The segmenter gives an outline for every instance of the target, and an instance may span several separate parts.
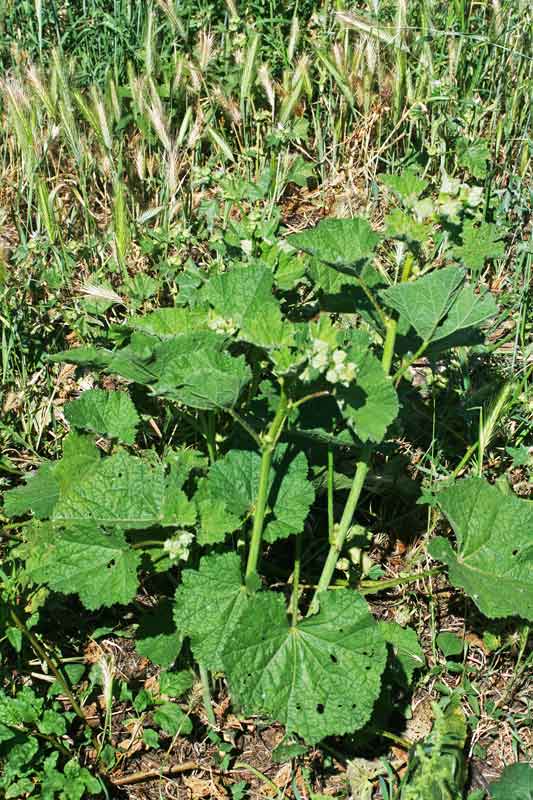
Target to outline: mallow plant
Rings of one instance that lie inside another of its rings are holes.
[[[365,727],[399,660],[404,678],[423,660],[413,631],[374,619],[364,593],[387,588],[387,582],[336,582],[336,568],[353,533],[361,494],[384,440],[392,448],[400,407],[398,392],[410,378],[410,366],[421,358],[447,366],[452,348],[478,346],[498,309],[492,296],[477,285],[477,275],[487,261],[504,253],[498,229],[479,218],[480,191],[447,181],[437,199],[426,197],[426,182],[410,172],[382,179],[394,206],[378,234],[365,219],[325,219],[310,230],[230,249],[178,296],[175,305],[137,316],[110,330],[103,346],[81,346],[49,357],[115,377],[115,390],[89,389],[63,408],[69,428],[60,460],[45,463],[23,484],[5,494],[4,513],[12,519],[32,515],[12,556],[22,567],[27,592],[46,590],[77,595],[88,610],[133,602],[142,583],[169,572],[177,586],[175,596],[139,624],[137,647],[157,663],[172,664],[187,639],[207,689],[209,672],[224,675],[236,708],[282,722],[288,734],[310,743]],[[448,568],[449,580],[491,618],[516,615],[533,620],[533,507],[476,477],[444,482],[434,501],[451,524],[455,537],[438,536],[429,543],[430,556]],[[335,460],[346,451],[354,456],[348,495],[335,490]],[[156,414],[162,446],[143,450],[141,428]],[[321,507],[316,498],[316,463],[324,465],[326,502]]]

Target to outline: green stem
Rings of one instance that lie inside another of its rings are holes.
[[[332,447],[330,446],[327,453],[327,502],[328,524],[328,537],[330,545],[334,543],[334,504],[333,500],[334,490],[334,452]]]
[[[294,628],[297,624],[298,618],[299,583],[300,579],[302,543],[302,535],[297,533],[295,540],[295,557],[293,574],[292,579],[293,584],[290,605],[292,617],[292,624]]]
[[[478,448],[480,452],[479,466],[481,467],[482,463],[482,457],[489,441],[500,418],[508,403],[512,403],[506,411],[510,411],[511,405],[516,401],[511,396],[516,390],[516,385],[512,382],[507,382],[501,388],[492,407],[489,412],[486,419],[481,426],[479,436],[475,442],[469,446],[461,460],[449,477],[450,480],[455,479],[469,461]]]
[[[199,664],[199,669],[202,686],[202,694],[204,706],[209,724],[212,728],[216,727],[216,721],[212,706],[212,701],[210,688],[209,675],[207,669],[201,664]]]
[[[316,613],[318,609],[318,595],[329,587],[341,552],[357,506],[369,468],[373,448],[369,445],[365,445],[362,449],[360,459],[357,464],[353,481],[341,520],[331,542],[328,554],[308,611],[308,615]],[[386,320],[386,334],[382,359],[382,364],[385,374],[389,375],[391,370],[395,347],[397,328],[397,320],[393,316]],[[410,276],[414,261],[413,256],[409,253],[405,259],[400,282],[406,282]]]
[[[394,383],[397,387],[401,379],[410,366],[416,362],[425,352],[429,345],[437,326],[435,326],[432,331],[428,340],[424,341],[413,355],[406,361],[402,365],[396,372],[393,377]]]
[[[391,370],[394,353],[397,330],[397,316],[389,317],[386,321],[386,336],[384,345],[384,349],[382,357],[382,365],[386,374],[389,375]],[[400,279],[400,283],[404,283],[408,281],[410,277],[414,263],[414,258],[412,253],[408,253],[405,258]]]
[[[392,365],[397,329],[397,320],[394,318],[389,318],[386,325],[386,335],[382,359],[382,364],[385,372],[389,375]]]
[[[31,730],[31,735],[41,739],[50,743],[66,757],[70,759],[72,757],[72,753],[57,739],[51,735],[43,734],[37,731]]]
[[[85,716],[70,687],[67,679],[62,673],[48,654],[45,649],[18,616],[13,608],[10,608],[10,615],[16,626],[27,640],[34,651],[46,664],[58,682],[61,686],[64,693],[69,700],[73,709],[76,714],[83,722],[86,726],[87,722]]]
[[[375,728],[371,727],[371,731],[376,735],[390,740],[404,749],[409,750],[413,746],[413,742],[390,731],[379,728]]]
[[[214,463],[216,460],[216,456],[215,423],[215,412],[211,411],[206,413],[204,420],[205,434],[210,463]]]
[[[377,301],[374,295],[371,291],[368,286],[360,276],[356,279],[358,284],[369,301],[375,310],[382,323],[386,326],[387,318],[381,307]]]
[[[359,587],[361,594],[373,594],[387,589],[406,584],[411,583],[426,577],[431,577],[441,573],[444,569],[443,565],[429,570],[415,574],[388,580],[378,581],[361,581]]]
[[[246,420],[241,417],[234,409],[229,408],[227,410],[230,415],[249,435],[255,442],[260,448],[263,444],[259,435]]]
[[[154,539],[152,540],[143,540],[139,542],[136,542],[130,545],[134,549],[142,549],[146,547],[155,546],[162,548],[164,544],[164,540],[158,540]]]
[[[457,466],[450,475],[449,478],[450,480],[454,480],[459,474],[466,465],[474,453],[478,448],[479,440],[476,440],[473,444],[469,446],[463,457]]]
[[[279,798],[286,798],[287,796],[283,790],[266,775],[258,770],[257,768],[248,763],[243,761],[240,761],[234,765],[233,771],[240,771],[244,770],[253,774],[253,775],[261,780],[271,788],[275,793],[274,797]]]
[[[245,576],[247,584],[257,575],[257,566],[259,559],[269,487],[270,468],[273,454],[287,416],[288,406],[288,398],[282,381],[279,405],[273,421],[267,433],[262,439],[262,452],[258,493],[255,508],[251,540]]]
[[[323,391],[318,391],[305,396],[296,401],[291,401],[289,405],[290,409],[294,409],[307,402],[314,399],[324,396],[330,396],[331,393],[327,390],[321,390]]]
[[[318,606],[318,596],[320,592],[324,591],[328,588],[334,573],[337,561],[341,552],[354,515],[369,467],[371,449],[368,445],[363,448],[360,460],[357,464],[355,475],[341,520],[335,533],[335,541],[330,546],[328,554],[308,611],[308,615],[316,613]]]
[[[387,324],[387,331],[382,360],[382,364],[386,374],[390,374],[394,352],[397,329],[397,316],[388,319]],[[410,278],[414,262],[414,257],[412,253],[407,253],[404,261],[400,279],[400,283],[406,283]],[[413,361],[421,355],[420,351],[413,357]],[[427,342],[422,347],[422,352],[427,348]],[[405,370],[409,365],[402,369],[401,375]],[[395,381],[399,373],[396,373],[394,379]]]
[[[401,283],[404,283],[408,281],[411,275],[412,270],[414,263],[414,257],[412,252],[409,252],[405,257],[400,280]]]

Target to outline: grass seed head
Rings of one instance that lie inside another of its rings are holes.
[[[197,60],[198,65],[201,71],[205,72],[212,60],[216,57],[215,38],[213,34],[204,31],[200,31],[196,48]]]
[[[273,113],[274,113],[276,103],[274,87],[270,74],[268,64],[263,63],[258,70],[258,79],[265,92]]]

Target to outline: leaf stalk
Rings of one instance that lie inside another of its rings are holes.
[[[368,471],[372,449],[367,444],[362,451],[360,460],[358,461],[354,478],[341,520],[336,531],[335,540],[330,546],[328,554],[308,611],[308,615],[314,614],[318,609],[318,596],[320,592],[324,591],[328,588],[334,573],[338,559],[351,524]]]
[[[288,412],[289,402],[283,381],[281,385],[280,401],[273,421],[268,431],[262,438],[262,452],[258,493],[255,508],[251,540],[245,576],[247,585],[251,587],[251,580],[257,576],[257,567],[259,559],[269,487],[270,468],[274,451],[282,431]]]

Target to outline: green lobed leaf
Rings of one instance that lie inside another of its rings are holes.
[[[25,776],[31,774],[32,760],[39,750],[39,740],[32,736],[18,736],[14,743],[10,742],[6,752],[2,755],[2,770],[0,774],[0,790],[8,788],[13,790],[13,797],[23,797],[31,792],[36,785]],[[8,800],[7,792],[2,796]]]
[[[3,742],[9,741],[17,737],[17,733],[2,723],[0,721],[0,747]]]
[[[380,240],[380,236],[373,231],[370,225],[364,218],[356,218],[350,219],[324,219],[313,228],[302,232],[289,235],[286,239],[292,246],[305,252],[334,267],[352,267],[360,262],[365,262],[372,254],[377,244]]]
[[[256,451],[233,450],[212,465],[206,482],[201,490],[200,507],[203,535],[203,541],[218,541],[241,524],[244,518],[252,513],[258,495],[261,459]],[[266,541],[274,541],[302,531],[304,523],[314,499],[314,490],[308,479],[308,464],[304,452],[295,453],[285,445],[277,446],[272,460],[264,537]]]
[[[157,379],[157,372],[154,372],[155,351],[158,346],[162,346],[157,338],[144,333],[135,331],[131,336],[128,344],[124,347],[113,352],[106,368],[106,372],[118,374],[130,381],[148,385]]]
[[[464,639],[452,632],[448,631],[443,631],[437,635],[436,640],[437,645],[446,658],[454,656],[462,655],[465,645]]]
[[[155,608],[148,611],[141,616],[136,634],[135,643],[136,649],[139,654],[148,658],[153,663],[163,667],[169,667],[175,662],[181,650],[183,639],[177,630],[173,618],[173,602],[164,598]]]
[[[448,540],[438,537],[430,543],[429,551],[432,556],[448,565],[451,584],[466,591],[486,617],[497,618],[516,615],[533,621],[533,504],[513,496],[505,496],[498,489],[479,478],[469,478],[456,483],[440,493],[437,498],[443,512],[449,520],[456,534],[457,546],[455,552]]]
[[[192,311],[179,306],[169,308],[160,308],[148,314],[140,316],[135,316],[127,321],[128,326],[134,329],[163,339],[172,338],[178,335],[189,333],[206,328],[206,315],[204,310]]]
[[[221,655],[227,641],[231,640],[236,624],[248,602],[248,596],[242,582],[240,557],[234,553],[202,557],[198,570],[187,569],[183,571],[181,584],[176,591],[174,611],[174,617],[177,628],[184,636],[189,636],[192,650],[197,661],[209,670],[223,670]]]
[[[438,797],[447,800],[462,800],[466,774],[464,753],[467,731],[465,716],[460,706],[453,701],[444,712],[437,704],[433,705],[436,717],[432,731],[423,743],[418,743],[411,749],[407,773],[403,778],[399,800],[433,800]]]
[[[268,500],[268,508],[263,535],[264,541],[273,542],[301,532],[315,497],[314,489],[308,478],[309,469],[307,459],[303,452],[298,452],[295,456],[288,447],[279,445],[274,455]]]
[[[59,497],[60,487],[55,475],[55,465],[51,463],[44,463],[35,473],[27,478],[26,483],[4,493],[4,513],[9,517],[17,517],[31,511],[37,519],[45,519],[50,516]]]
[[[380,691],[380,679],[386,663],[386,645],[364,599],[355,591],[322,592],[319,613],[293,626],[289,623],[284,598],[272,592],[256,594],[247,603],[225,647],[222,658],[233,698],[241,705],[245,713],[264,714],[277,720],[286,726],[288,734],[297,734],[310,744],[316,743],[327,736],[351,732],[360,728],[367,722]]]
[[[278,288],[285,291],[291,290],[301,282],[306,272],[306,265],[303,257],[298,257],[292,252],[288,253],[279,248],[279,255],[274,276],[275,283]]]
[[[49,355],[47,356],[47,360],[56,363],[66,362],[81,366],[91,366],[103,369],[107,367],[113,355],[112,351],[105,349],[91,346],[79,347]]]
[[[176,337],[168,340],[158,347],[155,352],[155,362],[151,367],[156,379],[151,385],[154,394],[176,400],[192,407],[207,410],[231,407],[236,404],[243,389],[252,376],[244,356],[234,357],[222,349],[225,343],[224,338],[211,331],[206,331]]]
[[[198,450],[187,446],[183,446],[176,449],[169,449],[165,451],[164,458],[165,463],[171,465],[172,470],[175,470],[181,482],[180,487],[184,484],[193,470],[204,470],[208,463],[207,457]]]
[[[42,714],[43,704],[43,699],[36,696],[33,690],[26,686],[23,686],[14,697],[8,695],[2,690],[0,690],[0,723],[11,726],[19,726],[27,724],[36,724]]]
[[[200,528],[196,539],[200,545],[208,545],[223,541],[228,534],[236,530],[241,525],[241,518],[228,510],[225,497],[220,497],[210,486],[208,479],[199,480],[198,489],[193,500],[197,505],[200,522]]]
[[[127,543],[122,532],[107,533],[90,525],[64,528],[51,524],[45,524],[32,529],[25,572],[31,580],[49,586],[52,590],[66,594],[77,593],[85,606],[91,610],[120,603],[125,605],[133,599],[138,588],[137,570],[140,564],[140,556]]]
[[[102,795],[102,786],[98,779],[91,775],[88,769],[81,766],[76,759],[69,760],[60,770],[56,768],[60,752],[56,751],[46,758],[43,765],[43,771],[40,781],[40,791],[39,796],[40,800],[54,800],[57,796],[63,800],[79,800],[89,795]]]
[[[381,291],[380,295],[387,305],[394,309],[408,321],[423,341],[431,340],[440,324],[444,319],[452,307],[458,291],[466,276],[462,269],[455,267],[447,267],[432,272],[411,282],[397,284]]]
[[[370,350],[370,341],[367,335],[360,331],[354,331],[351,336],[351,342],[347,350],[347,360],[357,364],[356,382],[347,387],[339,385],[336,390],[336,395],[342,414],[362,442],[370,441],[381,442],[386,434],[387,429],[397,416],[399,408],[397,396],[391,378],[385,375],[382,365]]]
[[[73,426],[115,438],[127,444],[134,444],[136,431],[140,421],[139,416],[129,395],[124,392],[92,389],[86,391],[77,399],[65,406],[64,411],[65,417]]]
[[[368,262],[364,265],[357,276],[349,274],[331,268],[316,259],[309,259],[307,272],[311,280],[320,290],[319,300],[321,309],[334,313],[340,313],[357,314],[373,327],[381,327],[382,323],[374,307],[361,287],[363,281],[366,288],[375,293],[378,289],[387,287],[379,272]]]
[[[96,468],[100,460],[100,452],[92,440],[75,432],[70,432],[63,441],[63,457],[55,463],[47,462],[43,463],[35,473],[27,479],[26,483],[4,494],[4,512],[11,517],[20,516],[30,511],[39,519],[45,519],[51,516],[56,505],[61,495],[68,487],[73,480],[79,480]]]
[[[533,800],[533,767],[527,763],[516,763],[506,767],[497,781],[491,783],[489,788],[491,800]]]
[[[477,272],[483,269],[486,261],[490,259],[500,258],[505,255],[505,245],[501,240],[505,234],[495,224],[482,221],[477,227],[474,220],[467,220],[464,225],[462,233],[462,245],[454,247],[452,251],[454,258],[460,261],[468,268]]]
[[[157,708],[153,715],[154,722],[164,731],[170,736],[174,736],[179,734],[186,735],[192,733],[193,727],[190,718],[174,703],[167,702]]]
[[[422,668],[425,664],[424,654],[415,631],[409,627],[403,627],[394,622],[379,621],[378,625],[385,641],[391,646],[395,657],[393,664],[393,677],[400,686],[410,686],[415,670]]]
[[[469,171],[475,178],[482,179],[486,177],[487,173],[487,161],[489,161],[491,156],[488,142],[481,138],[471,142],[461,136],[457,144],[457,155],[459,165]]]
[[[409,242],[422,243],[426,241],[433,232],[433,225],[423,222],[419,222],[414,219],[412,215],[406,213],[400,209],[396,208],[391,211],[385,218],[385,223],[386,235]]]
[[[155,730],[148,728],[144,728],[143,733],[143,743],[150,748],[154,749],[158,749],[160,746],[159,736]]]
[[[183,670],[174,673],[170,672],[162,672],[160,675],[160,694],[169,696],[175,698],[179,698],[192,688],[194,682],[192,674],[190,670]]]
[[[424,191],[428,185],[428,181],[419,177],[414,171],[409,169],[404,171],[399,175],[391,174],[385,174],[380,176],[379,181],[390,189],[403,200],[406,204],[411,205],[417,200]]]
[[[43,714],[41,719],[38,724],[38,728],[41,733],[48,735],[54,735],[60,737],[66,735],[66,720],[64,715],[56,711],[50,709],[46,709]]]
[[[469,344],[477,333],[480,326],[489,319],[495,316],[498,310],[496,302],[491,294],[479,295],[475,293],[473,287],[467,285],[460,289],[454,299],[453,304],[446,317],[436,330],[432,340],[432,350]]]
[[[243,356],[234,357],[225,351],[226,338],[212,331],[194,329],[186,333],[170,337],[149,335],[142,331],[135,331],[132,335],[129,344],[115,352],[94,350],[84,359],[76,358],[76,350],[56,354],[53,359],[98,366],[134,382],[149,386],[154,394],[172,399],[193,407],[207,410],[232,406],[236,403],[242,390],[251,378],[251,372]],[[164,324],[152,322],[152,327],[161,332]],[[95,361],[95,353],[100,354],[100,364]]]
[[[115,455],[102,459],[82,480],[75,475],[71,475],[71,482],[62,493],[51,515],[52,519],[69,524],[91,520],[97,526],[114,526],[126,529],[140,529],[156,525],[168,526],[173,525],[186,526],[194,524],[196,517],[195,507],[179,487],[180,481],[172,472],[167,477],[163,464],[150,464],[135,456],[118,451]]]
[[[240,338],[262,347],[274,347],[284,338],[288,323],[283,322],[279,304],[273,294],[273,273],[267,265],[257,263],[247,266],[237,266],[224,273],[212,277],[204,287],[205,297],[222,320],[236,326],[240,332]]]

